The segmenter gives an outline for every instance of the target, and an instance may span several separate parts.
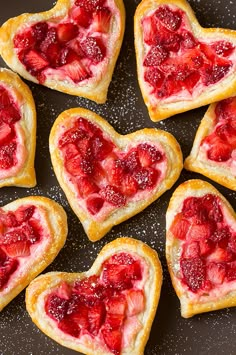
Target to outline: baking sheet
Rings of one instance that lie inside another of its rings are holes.
[[[0,200],[1,206],[21,197],[33,195],[43,195],[58,201],[65,209],[68,216],[69,232],[66,244],[56,259],[44,272],[51,271],[58,271],[77,272],[84,271],[91,266],[98,253],[105,244],[120,236],[131,236],[145,242],[155,249],[159,254],[164,271],[164,281],[159,305],[144,355],[170,355],[195,354],[199,355],[218,354],[232,355],[236,353],[236,310],[232,308],[200,315],[187,320],[180,317],[179,302],[171,284],[165,261],[165,214],[171,194],[180,183],[191,178],[200,178],[211,182],[229,201],[236,208],[235,199],[236,193],[209,180],[200,175],[183,170],[179,179],[176,184],[143,212],[116,227],[100,241],[93,244],[87,238],[79,221],[70,208],[53,172],[49,154],[48,141],[49,132],[54,121],[59,114],[66,109],[81,106],[93,110],[106,119],[121,134],[129,133],[145,127],[155,127],[166,130],[174,135],[180,144],[185,158],[189,154],[197,127],[207,108],[203,107],[174,117],[158,123],[154,123],[150,120],[137,83],[133,38],[133,16],[139,0],[125,0],[125,4],[127,16],[125,36],[122,48],[109,89],[107,102],[103,105],[98,105],[88,100],[64,94],[27,82],[31,89],[36,102],[37,112],[37,144],[35,166],[36,164],[37,186],[32,189],[27,189],[11,187],[1,189]],[[25,309],[25,292],[21,292],[0,314],[0,355],[38,355],[42,354],[55,355],[70,355],[78,353],[59,345],[39,331],[32,322]],[[205,27],[224,27],[236,30],[235,18],[236,14],[236,2],[229,0],[190,0],[191,4],[201,25]],[[1,0],[0,25],[9,18],[25,12],[36,12],[50,9],[56,3],[52,0],[30,1],[9,0],[5,1]],[[0,67],[6,66],[0,59]]]

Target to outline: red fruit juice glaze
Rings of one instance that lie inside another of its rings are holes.
[[[126,340],[127,336],[132,342],[141,326],[138,316],[145,310],[145,298],[143,287],[147,274],[147,266],[143,260],[133,254],[125,252],[121,252],[113,255],[103,263],[100,275],[94,275],[72,283],[62,282],[58,288],[48,294],[44,297],[46,314],[55,321],[59,329],[66,334],[85,342],[92,338],[93,342],[113,354],[118,355],[120,354],[124,346],[129,345]]]
[[[231,170],[232,174],[236,175],[236,98],[234,97],[221,101],[216,105],[215,110],[215,117],[213,122],[213,126],[211,131],[202,141],[200,146],[200,150],[199,154],[213,162],[225,166]]]
[[[120,150],[102,130],[96,125],[84,118],[78,117],[71,122],[71,127],[65,131],[64,126],[58,136],[58,147],[62,155],[64,163],[66,180],[75,193],[82,208],[89,212],[94,219],[100,220],[104,219],[114,210],[121,207],[125,207],[130,202],[138,201],[148,197],[165,176],[167,165],[167,159],[163,150],[156,142],[134,143],[125,149],[125,151]]]
[[[149,93],[154,102],[162,100],[176,101],[185,99],[190,100],[199,95],[208,87],[217,83],[231,73],[235,68],[235,47],[230,41],[219,39],[208,41],[204,38],[195,38],[193,34],[186,14],[175,6],[161,5],[142,20],[143,36],[145,55],[143,63],[143,68],[144,82]]]
[[[31,205],[19,207],[16,211],[7,211],[0,210],[0,293],[4,294],[4,291],[12,287],[8,284],[15,275],[20,273],[23,274],[25,269],[29,268],[28,259],[36,253],[40,253],[40,248],[39,244],[47,244],[48,234],[47,228],[48,228],[44,215],[44,211]]]
[[[171,226],[170,230],[174,237],[179,239],[181,252],[179,262],[179,277],[182,283],[195,295],[202,295],[215,292],[220,289],[224,292],[228,291],[228,284],[230,289],[230,284],[236,280],[236,230],[235,221],[226,211],[220,198],[211,194],[207,194],[201,197],[189,197],[184,200],[181,212],[177,213]]]
[[[74,2],[67,15],[58,22],[50,21],[41,21],[30,25],[25,29],[21,29],[16,34],[14,38],[14,46],[19,59],[27,71],[33,76],[42,84],[49,78],[54,78],[57,80],[68,80],[76,84],[91,79],[104,71],[108,61],[112,56],[113,45],[117,38],[117,34],[110,31],[113,22],[117,21],[116,25],[119,32],[120,24],[120,16],[117,8],[114,3],[108,0],[98,0],[94,1],[86,0],[80,0]]]

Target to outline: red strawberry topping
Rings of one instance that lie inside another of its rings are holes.
[[[136,281],[142,279],[143,275],[140,261],[134,256],[127,253],[118,253],[107,259],[102,266],[101,275],[93,276],[76,281],[72,284],[67,283],[65,281],[56,289],[47,296],[45,304],[45,310],[47,314],[57,325],[60,330],[69,335],[78,338],[83,334],[91,338],[106,347],[113,354],[120,355],[122,348],[122,341],[124,324],[131,317],[141,314],[145,309],[145,299],[143,290],[137,287]],[[66,298],[61,291],[61,285],[64,289],[66,284]]]

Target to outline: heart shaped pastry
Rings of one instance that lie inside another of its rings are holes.
[[[125,19],[125,12],[122,0],[58,0],[56,4],[51,10],[34,14],[23,14],[4,23],[0,29],[0,53],[7,65],[26,79],[69,94],[81,96],[101,103],[106,101],[108,87],[110,83],[123,38]]]
[[[227,201],[213,186],[206,182],[199,180],[190,180],[180,185],[176,190],[171,198],[166,216],[166,256],[173,285],[181,303],[181,316],[187,318],[199,313],[206,312],[228,307],[236,306],[236,216],[234,211]]]
[[[189,4],[184,0],[143,0],[137,8],[135,15],[135,43],[139,83],[145,103],[148,109],[150,117],[153,121],[158,121],[179,113],[192,109],[232,96],[236,90],[236,31],[221,29],[205,29],[200,26]]]
[[[67,217],[62,207],[55,202],[47,198],[43,197],[32,196],[16,200],[12,202],[0,209],[0,311],[15,297],[41,272],[53,261],[63,246],[67,235]]]
[[[26,290],[26,307],[34,323],[47,335],[62,345],[85,354],[110,355],[126,355],[131,354],[140,355],[144,353],[144,349],[147,342],[159,300],[162,281],[162,268],[157,253],[143,242],[130,238],[119,238],[106,245],[99,254],[91,269],[82,273],[73,273],[53,272],[42,275],[35,279]]]
[[[36,183],[34,164],[36,137],[36,113],[34,101],[30,90],[26,84],[14,73],[6,69],[0,69],[0,187],[7,186],[33,187]]]
[[[235,121],[236,113],[236,96],[211,105],[204,116],[198,129],[196,135],[190,155],[185,161],[185,168],[202,174],[231,189],[236,190],[236,125]]]
[[[103,237],[111,228],[141,211],[172,186],[179,176],[182,168],[182,154],[179,146],[174,137],[166,132],[154,129],[145,129],[123,136],[119,135],[108,123],[95,113],[81,108],[74,108],[61,113],[52,127],[49,144],[53,167],[59,182],[66,195],[71,207],[79,218],[90,240],[95,241]]]

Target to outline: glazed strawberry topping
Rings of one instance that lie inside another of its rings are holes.
[[[57,322],[59,329],[72,336],[78,338],[84,335],[90,336],[98,341],[101,346],[105,346],[110,352],[116,355],[120,354],[122,350],[122,336],[124,327],[129,317],[135,317],[144,311],[145,307],[145,297],[142,289],[137,288],[137,283],[143,278],[142,271],[142,267],[139,259],[132,255],[123,252],[114,255],[103,263],[101,274],[92,276],[76,281],[72,285],[64,282],[54,291],[47,296],[45,307],[47,315]],[[137,335],[134,332],[133,336]]]
[[[220,102],[216,105],[215,112],[215,119],[214,123],[215,127],[211,134],[205,137],[201,143],[201,147],[205,147],[207,156],[211,160],[217,162],[226,162],[230,160],[235,160],[234,152],[236,148],[236,126],[235,122],[236,112],[236,98],[230,98]]]
[[[236,280],[236,231],[231,228],[227,223],[224,217],[221,200],[217,197],[209,193],[202,197],[189,197],[184,200],[182,210],[175,217],[170,229],[174,236],[182,241],[182,250],[180,258],[180,277],[182,282],[194,293],[201,292],[208,292],[221,284]]]
[[[31,205],[19,207],[15,212],[10,211],[8,212],[0,211],[0,291],[4,288],[12,274],[15,272],[19,264],[19,258],[26,257],[31,254],[31,245],[39,242],[43,232],[38,220],[35,216],[35,207]]]
[[[148,16],[142,21],[144,42],[146,53],[143,63],[144,69],[144,80],[151,86],[153,95],[158,99],[165,99],[174,95],[180,95],[184,92],[187,96],[192,95],[196,92],[201,93],[205,88],[218,82],[229,74],[233,66],[231,58],[235,51],[235,47],[232,43],[225,40],[221,40],[208,43],[204,43],[204,39],[200,40],[196,39],[191,31],[187,18],[183,11],[172,6],[160,5],[155,12]]]
[[[18,164],[18,159],[16,155],[17,145],[17,136],[15,128],[15,123],[21,119],[21,115],[19,109],[15,103],[13,98],[7,89],[0,85],[0,170],[2,169],[4,170],[9,169],[14,166]]]
[[[161,178],[161,164],[165,163],[166,159],[164,153],[152,143],[140,143],[126,152],[120,151],[110,139],[108,136],[105,136],[100,128],[84,118],[79,118],[74,121],[73,126],[60,136],[58,143],[59,148],[63,154],[65,168],[78,193],[78,198],[83,201],[87,210],[94,216],[108,207],[110,210],[116,208],[123,207],[139,193],[146,191],[147,193],[156,187]]]
[[[61,72],[75,83],[83,81],[93,76],[93,69],[91,66],[97,65],[103,61],[107,54],[106,43],[112,19],[112,10],[106,4],[106,0],[93,1],[89,0],[78,0],[71,8],[67,16],[58,22],[39,22],[34,24],[29,28],[25,30],[21,30],[14,36],[14,43],[19,59],[29,73],[37,78],[40,83],[44,83],[47,77],[47,73],[53,73],[49,70],[56,70]]]

